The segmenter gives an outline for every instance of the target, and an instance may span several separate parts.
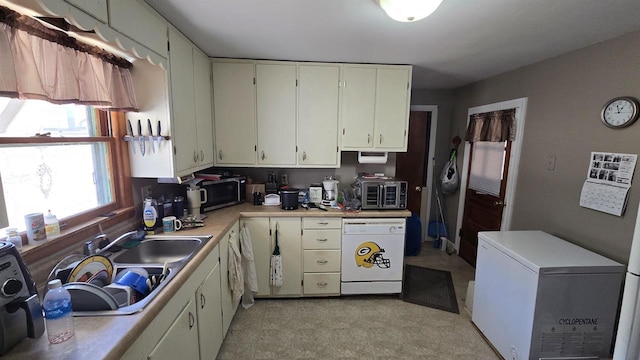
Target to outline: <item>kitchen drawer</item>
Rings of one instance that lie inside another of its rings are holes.
[[[340,294],[340,273],[304,273],[304,295],[317,295],[336,294]]]
[[[328,230],[303,230],[303,234],[302,238],[303,244],[303,249],[307,250],[324,249],[331,249],[340,250],[341,246],[341,231],[336,229],[330,229]]]
[[[342,218],[325,218],[307,217],[303,217],[303,229],[323,229],[327,228],[336,229],[341,229],[342,222]]]
[[[341,254],[340,250],[304,250],[304,263],[303,267],[305,273],[332,272],[339,272],[341,265]]]

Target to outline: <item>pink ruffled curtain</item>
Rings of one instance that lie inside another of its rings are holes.
[[[76,42],[69,37],[58,39],[54,36],[67,36],[45,27],[33,19],[18,15],[20,24],[15,27],[16,19],[0,23],[0,95],[25,99],[38,99],[60,104],[72,103],[97,106],[112,110],[133,111],[137,110],[132,78],[129,69],[119,66],[123,60],[119,59],[108,61],[96,55],[91,47]],[[81,51],[89,48],[89,52]],[[65,43],[70,41],[70,47]]]
[[[489,142],[496,142],[513,141],[515,138],[516,127],[515,114],[515,109],[510,109],[471,115],[465,138],[466,141],[473,142],[478,142],[482,141]]]

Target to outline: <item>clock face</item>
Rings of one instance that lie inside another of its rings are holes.
[[[638,118],[638,104],[634,99],[626,97],[621,97],[610,100],[602,109],[601,118],[605,125],[610,127],[617,128],[629,126]]]

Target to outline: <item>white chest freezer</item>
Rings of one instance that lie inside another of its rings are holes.
[[[622,279],[625,269],[623,265],[541,231],[507,231],[503,232],[479,232],[478,237],[478,247],[472,321],[505,359],[593,359],[610,356],[611,345]]]

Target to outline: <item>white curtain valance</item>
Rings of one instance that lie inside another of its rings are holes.
[[[0,23],[0,95],[25,99],[39,99],[61,104],[74,103],[107,108],[111,110],[136,111],[137,105],[133,88],[133,82],[129,69],[116,65],[122,59],[115,59],[110,62],[94,54],[71,47],[31,34],[42,32],[48,37],[55,36],[54,31],[43,26],[35,20],[20,15],[20,21],[31,27],[30,31],[11,26],[7,22]]]

